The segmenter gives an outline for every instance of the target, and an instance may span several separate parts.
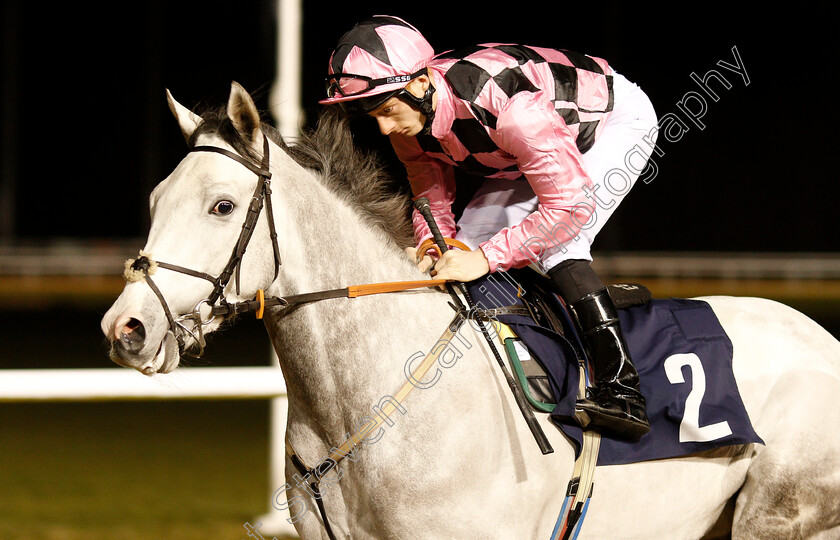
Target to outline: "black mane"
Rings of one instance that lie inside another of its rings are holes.
[[[326,107],[320,116],[316,129],[305,132],[297,142],[287,145],[278,132],[264,121],[261,125],[261,130],[268,138],[278,145],[294,160],[303,167],[317,171],[324,185],[359,211],[367,220],[386,231],[400,247],[414,245],[410,214],[410,199],[403,193],[396,192],[383,164],[374,154],[362,152],[355,146],[347,119],[332,107]],[[233,125],[224,107],[202,113],[202,121],[190,137],[189,146],[193,147],[200,134],[217,134],[239,154],[256,162],[261,158],[243,138]]]

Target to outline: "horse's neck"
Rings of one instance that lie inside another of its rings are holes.
[[[455,478],[490,491],[497,483],[497,477],[516,478],[518,483],[532,485],[545,475],[525,462],[540,457],[524,422],[516,422],[515,404],[493,366],[482,336],[467,322],[451,341],[440,341],[454,315],[448,294],[432,288],[417,291],[328,300],[307,305],[285,314],[279,308],[269,313],[266,324],[279,357],[288,390],[287,438],[306,465],[315,467],[352,436],[364,438],[348,452],[364,462],[362,467],[350,467],[346,461],[340,465],[342,482],[330,484],[332,490],[346,490],[344,500],[373,499],[380,488],[411,484],[411,488],[390,493],[408,506],[417,492],[438,496],[441,478]],[[274,189],[282,194],[283,229],[284,259],[276,295],[296,294],[372,282],[427,279],[380,230],[365,223],[355,211],[307,176],[289,189]],[[389,414],[388,409],[405,386],[424,356],[431,351],[441,355],[426,375],[417,374],[418,387]],[[557,460],[548,477],[563,478],[571,472],[573,450],[558,433],[551,439],[556,451],[569,459]],[[355,520],[332,495],[329,504],[330,520],[348,529]],[[407,479],[402,463],[418,464],[418,470],[436,470],[439,474]],[[377,419],[389,424],[372,431],[366,431]],[[494,474],[485,476],[486,463],[493,463]],[[347,511],[367,513],[352,502]],[[417,521],[414,515],[399,518]]]
[[[297,308],[292,313],[269,316],[267,326],[282,366],[289,391],[290,415],[301,414],[300,423],[311,426],[313,439],[331,438],[333,444],[384,395],[391,394],[406,380],[404,366],[413,352],[429,350],[454,314],[446,304],[448,296],[435,290],[423,289],[412,292],[327,300]],[[384,232],[366,222],[356,210],[320,184],[313,174],[309,173],[275,192],[284,194],[276,198],[284,248],[283,265],[275,294],[288,295],[339,288],[366,283],[426,279]]]
[[[275,204],[281,208],[280,216],[285,257],[280,282],[285,295],[317,290],[343,287],[354,284],[417,279],[424,278],[406,258],[401,248],[394,243],[383,230],[367,222],[359,211],[320,183],[315,172],[304,171],[298,178],[287,180],[290,184],[279,189],[283,194]],[[394,216],[395,221],[403,216]]]

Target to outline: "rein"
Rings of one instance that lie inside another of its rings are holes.
[[[316,502],[326,534],[330,540],[337,540],[330,524],[320,489],[321,479],[333,469],[363,441],[369,433],[374,432],[385,424],[390,416],[400,408],[407,397],[434,365],[447,347],[439,345],[451,342],[466,320],[494,320],[497,315],[515,314],[524,316],[528,314],[527,308],[515,306],[485,309],[467,309],[454,291],[450,282],[446,284],[454,303],[449,304],[456,312],[455,316],[423,359],[389,401],[383,405],[371,424],[364,429],[354,433],[338,446],[332,446],[329,455],[314,467],[308,467],[294,448],[287,434],[285,442],[287,455],[303,479],[307,481]],[[383,290],[379,292],[394,292]],[[393,284],[379,284],[374,286]]]
[[[272,284],[278,276],[281,260],[271,201],[269,142],[264,134],[262,162],[258,165],[227,149],[211,146],[195,146],[189,152],[214,152],[236,161],[258,176],[258,181],[239,236],[227,264],[219,276],[152,259],[151,255],[140,251],[138,258],[127,261],[125,275],[127,281],[145,280],[160,302],[182,356],[186,351],[185,333],[192,336],[200,348],[195,357],[202,356],[205,345],[203,327],[219,316],[228,317],[242,313],[255,312],[256,318],[262,319],[267,306],[287,309],[327,299],[350,298],[437,286],[446,284],[455,304],[449,303],[457,313],[436,343],[449,342],[467,319],[491,319],[498,314],[517,313],[518,305],[487,310],[475,308],[463,286],[462,291],[468,301],[469,309],[461,302],[451,285],[445,279],[364,284],[282,297],[265,297],[264,290],[259,289],[254,300],[230,303],[224,298],[224,290],[235,275],[236,294],[240,294],[240,273],[242,259],[252,236],[262,209],[265,205],[273,252],[275,269]],[[213,284],[213,290],[207,298],[198,302],[191,312],[175,318],[164,296],[151,277],[159,267],[208,281]],[[303,478],[315,478],[310,484],[328,537],[335,540],[335,535],[330,525],[319,487],[321,477],[334,467],[360,443],[369,432],[381,426],[385,421],[381,416],[366,431],[355,433],[338,447],[332,447],[330,456],[313,468],[307,467],[287,439],[286,448],[291,461]],[[582,471],[576,466],[576,476],[570,483],[568,495],[553,535],[557,539],[558,530],[564,539],[580,524],[591,496],[591,482],[595,461],[590,457],[582,461]],[[443,349],[436,344],[393,397],[396,403],[388,402],[383,412],[386,418],[400,405],[437,360]],[[597,437],[594,441],[586,440],[584,455],[597,456]],[[481,324],[482,330],[504,371],[504,365],[496,352],[486,328]],[[210,308],[210,318],[203,320],[200,309],[205,302]],[[544,454],[552,451],[546,440],[541,446]],[[191,329],[183,323],[188,320],[194,321]]]
[[[266,298],[262,289],[258,291],[255,299],[236,303],[227,303],[211,307],[211,313],[215,316],[226,316],[251,312],[256,312],[256,318],[261,319],[266,307],[280,306],[287,309],[310,303],[328,299],[343,298],[352,298],[377,294],[388,293],[420,288],[437,286],[447,284],[445,279],[431,280],[388,282],[357,285],[341,288],[300,294],[284,297],[272,297]]]

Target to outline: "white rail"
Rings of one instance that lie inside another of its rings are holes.
[[[285,385],[276,355],[271,351],[273,367],[214,368],[180,368],[170,374],[146,377],[133,370],[114,368],[90,369],[28,369],[0,370],[0,402],[140,400],[169,399],[270,399],[271,416],[269,423],[270,488],[272,492],[285,482],[285,460],[284,437],[288,405]],[[276,0],[277,37],[277,74],[270,97],[270,106],[282,135],[290,140],[298,136],[302,121],[301,90],[302,0]],[[0,275],[107,275],[119,270],[124,259],[134,253],[144,243],[132,242],[130,247],[118,245],[108,249],[98,245],[83,257],[78,257],[79,246],[74,243],[47,250],[39,249],[11,249],[0,245]],[[269,512],[255,520],[262,528],[261,532],[270,539],[273,534],[294,538],[297,534],[287,520],[290,516],[288,510],[281,511],[269,506]]]
[[[136,371],[122,368],[70,369],[0,369],[0,402],[55,402],[184,399],[270,399],[271,416],[269,422],[270,488],[272,492],[284,483],[284,435],[288,407],[285,382],[279,367],[216,367],[212,368],[179,368],[169,374],[147,377]],[[281,511],[269,505],[268,512],[254,520],[262,524],[262,534],[296,537],[293,526],[285,520],[290,518],[289,510]]]
[[[0,402],[45,401],[151,400],[156,399],[265,399],[286,396],[286,387],[280,369],[273,367],[255,367],[219,368],[180,368],[169,374],[147,377],[136,371],[123,368],[70,369],[5,369],[0,372]]]

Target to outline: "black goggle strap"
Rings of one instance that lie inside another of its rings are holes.
[[[407,84],[412,80],[420,76],[428,73],[427,68],[424,67],[412,74],[388,76],[383,78],[375,79],[362,75],[339,73],[328,75],[326,79],[327,93],[329,98],[333,98],[338,94],[344,97],[352,97],[356,95],[362,94],[378,86],[396,83],[403,83]],[[368,84],[364,88],[358,91],[350,93],[345,93],[341,87],[340,81],[348,78],[366,82]]]

